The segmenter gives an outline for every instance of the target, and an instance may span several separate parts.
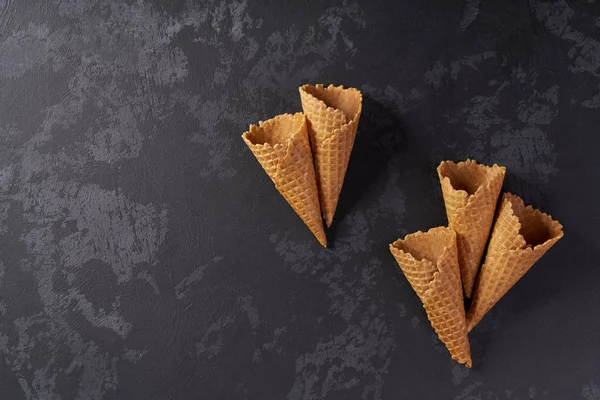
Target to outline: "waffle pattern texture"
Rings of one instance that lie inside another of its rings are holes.
[[[557,221],[553,220],[551,216],[524,204],[520,197],[505,192],[502,198],[501,203],[491,237],[485,261],[480,273],[474,292],[473,300],[467,314],[468,331],[470,331],[482,318],[509,290],[563,235],[562,225]]]
[[[299,88],[302,107],[308,121],[308,128],[312,150],[315,161],[316,175],[322,213],[328,227],[332,224],[354,142],[362,108],[362,93],[357,89],[331,85],[325,87],[321,84],[314,85],[305,85]]]
[[[407,279],[421,300],[423,304],[433,328],[450,353],[452,358],[470,368],[472,364],[462,292],[460,271],[458,260],[456,235],[454,231],[446,227],[437,227],[425,232],[418,232],[408,235],[403,239],[399,239],[390,245],[390,250]]]
[[[278,190],[308,227],[323,246],[328,246],[322,220],[312,154],[309,142],[306,119],[302,113],[293,114],[283,114],[264,122],[260,121],[258,125],[250,125],[250,129],[241,136],[273,182]]]
[[[497,165],[491,167],[479,164],[474,159],[461,162],[443,161],[437,169],[442,189],[449,226],[457,233],[458,254],[464,293],[466,297],[471,298],[472,293],[492,224],[498,197],[500,193],[506,170],[505,168]]]

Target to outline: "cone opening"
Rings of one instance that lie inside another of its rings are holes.
[[[313,85],[304,85],[302,89],[322,102],[327,106],[342,111],[348,121],[352,120],[359,111],[362,99],[359,91],[353,88],[344,89],[343,86],[336,87],[332,85],[328,87],[324,87],[321,85],[311,86]]]
[[[442,178],[448,178],[452,186],[455,190],[461,190],[466,192],[469,196],[475,194],[479,188],[491,181],[495,174],[497,166],[493,167],[490,167],[476,163],[475,161],[467,160],[467,161],[456,163],[449,161],[442,162],[439,168],[439,172]]]
[[[304,123],[304,116],[300,112],[293,115],[289,114],[283,114],[261,123],[258,126],[254,125],[251,126],[250,131],[246,132],[246,137],[252,144],[257,145],[270,144],[268,145],[273,146],[287,142],[293,135],[299,131]]]
[[[549,216],[529,206],[525,206],[523,201],[519,197],[509,194],[505,194],[506,198],[510,201],[514,214],[519,220],[521,227],[518,233],[524,238],[527,247],[535,247],[559,236],[562,231],[561,226]]]
[[[427,233],[419,232],[408,235],[403,239],[396,241],[393,246],[411,255],[417,261],[427,260],[436,265],[438,260],[442,257],[446,248],[452,245],[454,232],[447,227],[431,228]]]

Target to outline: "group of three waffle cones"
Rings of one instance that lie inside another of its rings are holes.
[[[438,227],[408,235],[390,245],[390,249],[412,287],[420,298],[434,329],[454,359],[468,367],[472,365],[468,333],[496,303],[563,234],[561,225],[549,216],[524,204],[519,197],[505,192],[496,213],[496,207],[507,168],[496,165],[490,167],[469,160],[458,163],[443,161],[438,168],[449,227]],[[299,87],[303,113],[283,114],[251,127],[241,136],[279,191],[323,246],[327,245],[323,221],[329,227],[332,223],[355,138],[362,108],[362,94],[356,89],[330,85],[326,87],[320,84]],[[472,299],[466,312],[464,298]],[[485,262],[480,266],[485,252]]]
[[[503,193],[497,212],[496,208],[506,169],[497,165],[490,167],[469,160],[458,163],[443,161],[437,169],[441,185],[449,226],[433,228],[428,231],[411,234],[391,244],[390,249],[407,279],[421,300],[432,326],[455,360],[471,368],[472,364],[468,334],[483,317],[534,264],[563,236],[562,225],[550,216],[524,204],[520,198],[510,193]],[[472,300],[466,313],[464,297]],[[480,265],[485,251],[485,261]]]

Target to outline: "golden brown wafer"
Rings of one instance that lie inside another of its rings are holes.
[[[491,228],[498,198],[502,185],[506,169],[497,165],[490,167],[479,164],[471,159],[463,162],[455,163],[451,161],[443,161],[437,169],[441,184],[449,226],[457,233],[458,252],[464,293],[466,297],[470,298]]]
[[[524,204],[520,198],[509,193],[505,193],[502,198],[500,207],[494,225],[484,264],[481,269],[473,294],[473,300],[467,314],[468,331],[470,331],[483,317],[509,290],[563,235],[562,225],[557,221],[553,220],[551,216]]]
[[[407,279],[421,300],[427,313],[428,318],[441,341],[445,344],[450,353],[452,358],[470,368],[472,364],[469,341],[467,334],[460,271],[458,261],[456,235],[454,231],[446,227],[437,227],[425,232],[418,232],[408,235],[404,239],[400,239],[390,245],[391,251]]]
[[[303,111],[308,121],[308,128],[313,155],[315,160],[316,174],[322,212],[327,226],[331,226],[337,205],[354,142],[362,108],[362,93],[356,89],[330,85],[326,88],[321,84],[314,85],[305,85],[299,88]]]
[[[260,121],[258,125],[250,125],[249,131],[245,132],[242,137],[278,190],[313,233],[319,242],[326,247],[327,243],[321,214],[312,154],[309,143],[306,119],[302,113],[284,114],[264,122]]]

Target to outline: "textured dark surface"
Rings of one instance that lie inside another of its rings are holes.
[[[600,299],[599,230],[600,4],[596,1],[439,1],[291,2],[283,7],[279,1],[190,2],[61,0],[43,1],[0,0],[0,399],[24,399],[600,399]],[[509,168],[504,187],[557,218],[564,224],[566,236],[509,293],[470,335],[475,368],[468,371],[451,360],[433,333],[421,305],[389,253],[387,244],[408,233],[446,223],[435,167],[443,159],[459,160],[470,157]],[[328,232],[331,248],[323,250],[275,189],[239,136],[252,122],[301,109],[297,87],[305,82],[343,84],[361,89],[365,97],[361,123],[333,229]]]

